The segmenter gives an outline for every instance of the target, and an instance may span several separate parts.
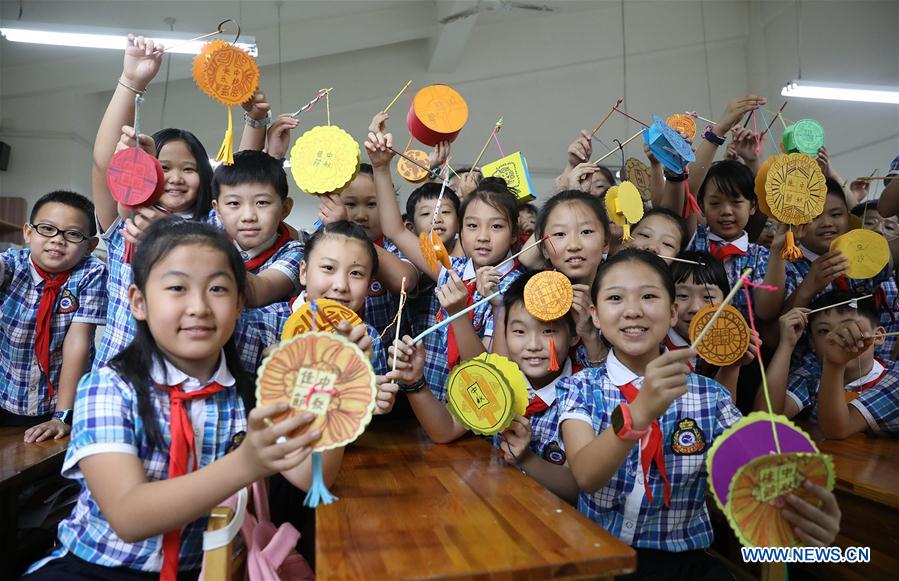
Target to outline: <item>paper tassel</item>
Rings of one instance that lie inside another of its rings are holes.
[[[331,494],[324,483],[322,461],[322,452],[312,452],[312,484],[304,500],[304,506],[315,508],[320,504],[329,504],[337,500],[337,497]]]
[[[234,164],[233,155],[234,155],[233,148],[233,126],[231,108],[227,107],[228,119],[227,127],[222,144],[221,145],[215,160],[223,162],[225,166]]]
[[[560,369],[559,364],[557,358],[555,345],[554,338],[551,337],[549,346],[550,352],[548,371],[557,371]]]
[[[631,239],[630,230],[630,226],[632,226],[628,223],[623,224],[623,233],[622,240],[629,240]]]
[[[803,256],[801,251],[795,243],[794,236],[792,230],[787,230],[784,248],[781,255],[784,260],[791,261],[799,260]]]

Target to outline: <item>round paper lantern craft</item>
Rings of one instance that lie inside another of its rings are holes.
[[[321,429],[321,438],[312,446],[315,452],[341,447],[355,440],[363,431],[371,419],[377,394],[376,375],[369,360],[357,346],[338,334],[308,333],[296,337],[276,348],[263,362],[258,372],[256,395],[258,406],[287,402],[289,410],[272,420],[277,422],[304,412],[311,412],[315,417],[313,421],[292,433],[291,438],[313,428]]]
[[[407,115],[407,125],[411,135],[423,144],[433,147],[443,141],[453,142],[467,121],[468,117],[468,107],[463,97],[450,86],[442,84],[436,84],[424,87],[417,92]]]
[[[771,211],[767,201],[766,182],[770,167],[779,156],[775,155],[767,158],[763,163],[755,177],[755,185],[754,190],[756,194],[759,208],[766,216],[776,219]]]
[[[823,127],[816,121],[812,119],[802,119],[791,126],[784,132],[784,136],[782,141],[784,149],[790,153],[799,152],[813,157],[817,156],[820,148],[824,146],[825,139]]]
[[[730,485],[726,515],[743,546],[778,547],[798,546],[802,544],[793,530],[793,525],[784,519],[781,512],[786,504],[785,495],[794,494],[814,506],[820,506],[821,500],[803,488],[803,481],[809,480],[818,485],[832,490],[834,484],[834,472],[831,456],[809,453],[791,453],[787,454],[759,456],[737,470]]]
[[[226,106],[240,105],[252,98],[258,86],[260,73],[256,61],[245,51],[221,40],[214,40],[205,44],[201,52],[193,59],[193,78],[200,89],[210,97]]]
[[[822,213],[826,196],[825,178],[817,162],[809,156],[797,153],[777,157],[768,170],[766,181],[767,203],[776,219],[786,224],[795,225],[807,224]]]
[[[335,301],[328,299],[316,299],[316,314],[315,327],[317,331],[330,333],[334,332],[338,324],[342,321],[348,321],[353,327],[362,323],[362,319],[351,309]],[[286,341],[296,336],[313,331],[311,302],[306,302],[289,316],[281,332],[281,341]]]
[[[870,279],[882,271],[890,260],[890,250],[887,240],[880,234],[869,230],[854,229],[836,238],[831,242],[830,250],[838,249],[847,259],[849,264],[846,276],[853,279]]]
[[[425,170],[402,157],[398,157],[397,170],[398,174],[411,183],[419,183],[424,181],[431,173]],[[429,156],[425,151],[411,149],[404,152],[404,155],[416,161],[425,167],[429,167]]]
[[[131,147],[115,153],[109,163],[106,174],[107,184],[110,194],[116,202],[130,208],[152,205],[160,198],[164,191],[165,183],[164,173],[159,160],[142,149],[135,147]]]
[[[667,118],[666,122],[669,126],[677,131],[686,141],[692,141],[695,136],[697,129],[695,121],[691,116],[684,114],[673,114]]]
[[[507,380],[511,389],[513,396],[513,411],[514,415],[523,415],[525,414],[530,397],[528,392],[527,381],[524,375],[516,363],[500,355],[491,353],[483,353],[475,358],[481,360],[495,367]]]
[[[638,222],[643,217],[644,211],[643,201],[639,191],[635,185],[628,181],[623,181],[620,185],[609,188],[605,196],[605,203],[608,216],[615,223],[622,227],[624,231],[623,240],[630,240],[630,227]]]
[[[291,172],[298,187],[309,194],[338,193],[348,186],[356,176],[360,168],[361,154],[359,144],[345,131],[334,125],[314,127],[299,137],[294,144],[290,152]]]
[[[636,186],[640,193],[642,199],[645,203],[651,200],[651,179],[650,168],[639,160],[635,158],[630,158],[626,160],[624,168],[625,178]]]
[[[439,236],[433,229],[428,233],[420,232],[419,237],[420,249],[424,259],[433,272],[439,272],[441,265],[448,269],[452,268],[448,252]]]
[[[748,325],[739,310],[731,305],[725,305],[721,314],[716,320],[696,348],[697,354],[704,360],[711,364],[718,366],[727,366],[736,362],[748,351],[750,336]],[[718,305],[708,305],[698,311],[691,321],[689,328],[689,334],[691,343],[696,340],[718,309]]]
[[[482,360],[476,358],[461,363],[454,368],[447,381],[447,406],[465,427],[479,435],[494,435],[507,428],[513,418],[514,404],[514,395],[507,379],[496,367]]]
[[[573,303],[573,288],[569,279],[559,271],[542,271],[531,278],[524,287],[524,301],[526,310],[535,318],[544,322],[554,321],[564,316],[570,309]]]

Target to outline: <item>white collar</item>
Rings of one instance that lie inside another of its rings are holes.
[[[734,245],[740,250],[745,253],[748,252],[749,240],[748,233],[744,230],[740,237],[732,241],[726,241],[722,238],[710,230],[709,229],[708,234],[709,240],[723,245]]]
[[[278,238],[279,233],[277,231],[274,235],[261,244],[254,248],[247,250],[242,249],[236,240],[233,243],[240,253],[244,262],[251,260],[262,254],[273,246]]]
[[[677,347],[688,347],[690,342],[686,341],[673,327],[669,329],[667,336],[673,346]]]
[[[221,350],[218,368],[208,382],[202,384],[195,378],[188,375],[173,365],[168,359],[164,358],[162,365],[154,358],[150,373],[151,379],[156,383],[163,386],[182,385],[185,392],[195,391],[213,382],[226,387],[234,386],[236,381],[227,366],[224,350]]]
[[[636,374],[624,365],[616,356],[613,347],[609,352],[606,362],[606,366],[608,377],[611,382],[614,386],[619,387],[630,383],[639,388],[643,381],[643,377]]]
[[[30,269],[32,280],[35,286],[38,286],[45,282],[41,276],[36,269],[33,260],[29,252],[28,258],[28,262]],[[47,273],[53,276],[57,276],[62,273]]]
[[[303,290],[296,297],[293,301],[291,305],[291,312],[295,312],[307,302],[307,291]]]
[[[185,220],[189,220],[193,218],[194,210],[192,209],[190,210],[178,212],[172,212],[172,215],[180,217],[180,218]]]
[[[800,244],[799,247],[805,259],[812,262],[819,258],[819,254],[815,253],[802,244]]]
[[[549,406],[553,405],[556,395],[556,385],[558,381],[565,377],[572,375],[572,364],[570,358],[567,358],[563,366],[561,373],[551,382],[542,388],[535,390],[531,386],[530,381],[526,379],[528,382],[528,391],[536,396]]]
[[[858,388],[869,382],[877,379],[883,372],[885,368],[879,361],[875,359],[871,370],[865,375],[846,385],[845,388],[848,391],[854,391]]]
[[[468,281],[476,278],[476,270],[470,257],[465,266],[462,277],[462,280]],[[511,254],[507,253],[506,258],[503,259],[505,262],[501,268],[496,268],[500,273],[501,278],[505,276],[515,268],[515,261],[509,261],[508,258]]]

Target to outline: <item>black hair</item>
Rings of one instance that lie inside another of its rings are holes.
[[[212,185],[212,193],[215,200],[219,199],[221,186],[235,186],[247,183],[256,183],[270,185],[282,200],[286,200],[289,189],[286,172],[283,167],[283,163],[264,152],[255,150],[245,150],[234,154],[234,163],[230,165],[222,164],[214,170]]]
[[[365,174],[373,178],[373,166],[368,163],[361,163],[358,174]]]
[[[617,180],[613,172],[607,167],[602,165],[597,166],[599,172],[603,174],[606,178],[610,185],[610,187],[618,184]]]
[[[442,187],[442,183],[431,182],[427,182],[415,189],[410,195],[406,202],[406,217],[410,220],[414,220],[416,206],[420,201],[434,199],[438,199]],[[443,202],[452,204],[458,218],[461,203],[455,192],[447,186],[443,191]]]
[[[94,204],[86,197],[74,192],[65,190],[57,190],[46,194],[39,198],[32,207],[29,219],[29,223],[34,223],[40,209],[47,204],[52,203],[59,203],[73,208],[82,212],[85,216],[87,224],[88,230],[85,234],[90,237],[94,237],[97,234]]]
[[[524,301],[524,291],[526,284],[540,271],[532,271],[523,274],[512,283],[510,285],[503,294],[503,304],[506,315],[506,324],[508,327],[509,319],[509,314],[513,305]],[[567,326],[572,337],[576,335],[576,325],[571,308],[561,319]]]
[[[879,215],[878,204],[878,200],[868,200],[870,201],[863,202],[857,205],[851,209],[851,214],[852,214],[858,217],[861,217],[871,212],[877,212]]]
[[[722,160],[711,164],[707,174],[701,185],[697,194],[697,203],[702,207],[708,185],[714,181],[718,191],[732,199],[746,198],[754,205],[758,204],[757,196],[755,192],[754,177],[751,170],[744,164],[734,160]]]
[[[626,248],[613,255],[601,264],[594,280],[591,295],[595,302],[598,302],[597,298],[598,292],[601,287],[601,282],[605,275],[614,267],[620,263],[629,262],[641,262],[655,270],[661,279],[663,287],[668,294],[672,305],[675,300],[675,284],[667,263],[660,257],[648,251],[632,248]]]
[[[679,254],[678,258],[696,262],[700,264],[692,264],[674,261],[669,268],[675,284],[684,283],[691,278],[694,284],[717,286],[726,297],[731,289],[729,280],[723,263],[707,252],[701,251],[686,251]]]
[[[553,196],[543,204],[538,213],[535,226],[535,235],[536,239],[542,238],[545,234],[545,229],[550,215],[555,208],[564,203],[580,202],[588,207],[598,219],[602,227],[605,241],[609,238],[609,223],[605,208],[602,200],[594,195],[578,190],[563,190]]]
[[[527,204],[519,208],[519,213],[524,212],[528,212],[532,213],[536,216],[538,213],[538,209],[536,205],[532,203]]]
[[[505,179],[494,177],[483,178],[475,191],[465,197],[458,212],[460,223],[463,219],[467,209],[474,201],[480,201],[492,207],[504,215],[509,222],[513,240],[517,234],[518,228],[518,204],[515,189],[507,186]]]
[[[364,244],[371,259],[372,265],[371,276],[373,277],[378,270],[379,264],[376,248],[371,240],[367,236],[363,228],[357,224],[346,220],[343,220],[327,224],[322,227],[313,234],[305,244],[304,255],[304,259],[307,263],[312,255],[314,249],[322,239],[328,236],[342,236],[360,241]]]
[[[809,306],[812,311],[828,307],[840,303],[854,299],[856,299],[857,309],[852,307],[852,303],[842,305],[829,309],[839,313],[856,312],[868,319],[875,328],[880,326],[880,315],[873,297],[862,298],[866,293],[855,291],[833,290],[824,293],[817,297]],[[819,315],[824,311],[820,311],[809,314],[809,326]]]
[[[153,223],[145,232],[141,242],[136,248],[132,261],[133,283],[142,293],[146,293],[146,285],[152,268],[177,247],[187,245],[202,245],[221,252],[226,256],[234,276],[239,296],[246,296],[246,271],[239,252],[220,230],[209,224],[173,218],[164,218]],[[109,361],[109,366],[129,382],[135,391],[138,404],[138,412],[147,434],[147,439],[151,448],[164,448],[164,442],[155,414],[151,392],[155,388],[150,381],[150,372],[154,363],[162,365],[165,357],[153,337],[146,321],[136,320],[136,331],[131,343]],[[237,381],[237,392],[244,400],[245,404],[252,401],[254,389],[252,376],[242,369],[233,336],[223,346],[227,367]]]
[[[199,184],[193,212],[191,219],[197,221],[205,220],[212,209],[212,181],[213,173],[206,150],[193,133],[182,129],[172,128],[167,128],[154,133],[153,137],[158,158],[159,153],[166,144],[173,141],[184,141],[194,158],[199,179]]]
[[[677,252],[683,252],[689,242],[689,233],[686,220],[680,215],[669,208],[661,207],[654,207],[645,211],[643,218],[632,229],[639,225],[640,222],[654,215],[662,216],[673,222],[676,226],[680,235],[680,246]]]

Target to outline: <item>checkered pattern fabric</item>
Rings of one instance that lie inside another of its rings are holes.
[[[850,405],[856,408],[865,418],[871,430],[877,433],[888,433],[892,434],[899,433],[899,366],[894,362],[890,362],[886,367],[886,374],[876,385],[864,391],[855,399],[851,401]]]

